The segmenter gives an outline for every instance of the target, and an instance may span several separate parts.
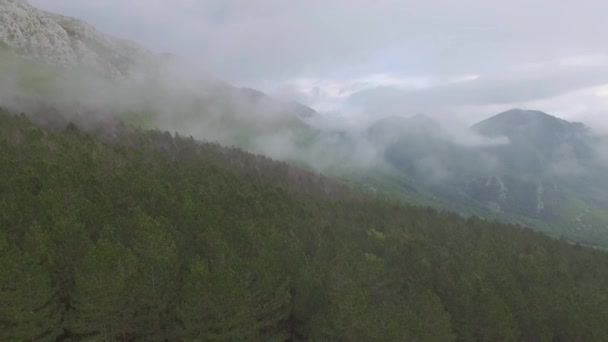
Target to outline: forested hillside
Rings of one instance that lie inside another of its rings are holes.
[[[33,125],[26,116],[0,113],[0,341],[27,340],[251,340],[472,341],[608,341],[608,254],[559,241],[523,228],[393,203],[379,198],[369,198],[321,176],[267,158],[158,131],[133,131],[118,124],[108,124],[92,133],[74,124],[49,128]]]

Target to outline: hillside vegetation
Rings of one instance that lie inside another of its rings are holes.
[[[120,80],[109,79],[90,70],[63,68],[20,56],[0,43],[0,102],[17,112],[26,111],[37,122],[46,122],[45,108],[53,107],[56,114],[75,121],[74,112],[91,120],[90,113],[116,117],[132,127],[168,130],[266,155],[339,178],[357,187],[412,204],[430,206],[456,212],[466,217],[474,215],[528,226],[551,236],[603,248],[608,247],[608,216],[605,212],[608,194],[607,167],[602,155],[606,149],[606,141],[593,136],[584,125],[564,121],[541,112],[513,110],[497,115],[470,128],[464,137],[491,141],[509,140],[508,144],[470,146],[454,140],[441,123],[421,115],[409,118],[391,117],[378,120],[361,133],[323,128],[323,116],[306,106],[280,101],[256,90],[236,87],[192,73],[185,77],[185,67],[168,60],[134,68],[134,77]]]
[[[0,340],[237,340],[468,341],[608,341],[608,255],[603,252],[569,244],[526,229],[404,205],[365,196],[321,176],[260,156],[157,131],[132,131],[119,124],[108,124],[93,134],[75,124],[55,125],[53,130],[34,125],[25,116],[0,113]]]

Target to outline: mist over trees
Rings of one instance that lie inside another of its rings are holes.
[[[601,47],[602,3],[568,8],[525,3],[500,7],[480,1],[469,7],[452,1],[411,3],[388,1],[369,7],[366,1],[306,1],[294,6],[279,0],[261,2],[165,2],[0,0],[0,341],[197,341],[201,340],[314,341],[608,341],[608,140],[600,131],[535,110],[507,108],[532,106],[569,119],[582,115],[601,121],[601,110],[608,108],[608,56]],[[30,2],[58,11],[97,18],[96,23],[154,46],[164,40],[190,56],[154,53],[133,42],[106,35],[84,21],[37,9]],[[541,13],[559,20],[539,20]]]
[[[51,130],[32,124],[25,116],[3,112],[0,116],[0,210],[0,337],[5,340],[66,338],[107,340],[194,339],[315,340],[602,340],[608,337],[603,317],[608,317],[608,293],[603,285],[608,281],[608,256],[603,252],[576,246],[518,227],[375,199],[316,174],[268,158],[159,131],[136,131],[117,124],[112,134],[90,134],[73,124]]]

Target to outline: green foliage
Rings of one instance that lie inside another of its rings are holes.
[[[251,295],[239,278],[239,274],[228,265],[215,265],[211,271],[209,265],[204,259],[195,259],[191,263],[182,291],[182,301],[178,308],[178,317],[184,324],[184,338],[188,339],[219,340],[239,340],[256,335],[256,323],[252,314]]]
[[[73,124],[57,132],[33,126],[25,117],[0,113],[0,274],[0,340],[49,339],[110,340],[353,340],[488,341],[607,340],[608,294],[608,257],[605,252],[569,244],[520,227],[403,205],[382,198],[368,197],[319,175],[262,157],[157,131],[133,132],[121,126],[108,126],[97,138]]]
[[[49,339],[57,335],[59,312],[53,294],[54,290],[51,284],[49,274],[27,255],[23,253],[13,244],[9,242],[5,233],[0,230],[0,340],[22,340]]]
[[[85,257],[82,263],[76,271],[75,278],[75,286],[73,292],[73,304],[74,310],[70,312],[69,327],[71,331],[77,335],[92,336],[97,336],[104,341],[111,341],[121,337],[124,341],[129,333],[135,330],[132,296],[132,283],[136,270],[136,259],[130,250],[102,238]]]

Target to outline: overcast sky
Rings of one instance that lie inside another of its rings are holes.
[[[601,124],[608,113],[608,0],[511,0],[507,1],[475,0],[130,0],[29,0],[33,4],[44,9],[84,19],[104,32],[136,41],[154,50],[173,53],[196,61],[217,77],[236,84],[256,87],[274,94],[301,101],[323,111],[340,111],[344,116],[375,117],[391,114],[406,115],[420,113],[448,116],[470,122],[512,107],[540,109],[568,119],[579,119]]]

